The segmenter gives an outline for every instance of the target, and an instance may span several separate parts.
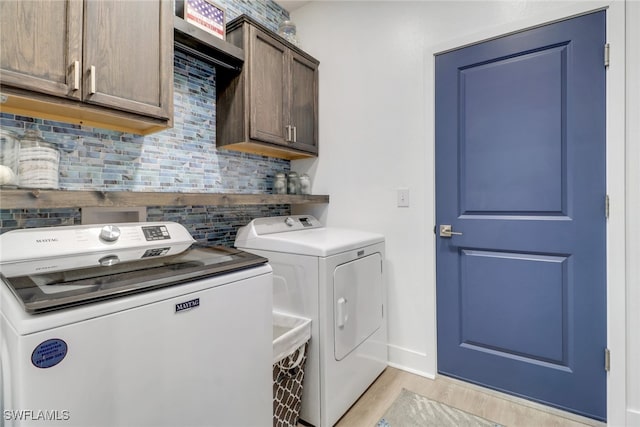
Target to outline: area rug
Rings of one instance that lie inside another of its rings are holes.
[[[382,419],[381,418],[375,427],[491,427],[505,427],[496,423],[471,414],[439,402],[434,401],[405,389],[403,389],[397,398],[385,413]]]

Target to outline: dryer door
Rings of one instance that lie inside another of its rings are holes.
[[[365,257],[337,266],[333,273],[334,296],[334,334],[335,340],[334,355],[339,362],[382,326],[383,313],[381,256],[378,252]]]

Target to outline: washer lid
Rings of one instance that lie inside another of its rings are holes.
[[[275,217],[254,219],[251,223],[239,230],[235,243],[236,248],[251,250],[261,250],[324,257],[378,243],[384,242],[384,236],[380,234],[351,229],[330,227],[322,227],[317,219],[308,215],[296,215],[288,217]],[[295,223],[291,226],[282,226],[289,217]],[[305,222],[312,224],[309,226],[299,225]]]
[[[185,283],[253,267],[266,263],[266,258],[229,248],[201,246],[195,244],[188,247],[172,247],[131,250],[111,253],[92,253],[82,257],[69,257],[51,258],[0,265],[0,277],[14,294],[28,313],[38,313],[81,305]],[[83,263],[82,268],[78,264],[79,260]],[[131,260],[135,254],[137,260]],[[127,261],[120,262],[121,257]]]

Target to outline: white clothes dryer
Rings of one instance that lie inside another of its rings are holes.
[[[239,230],[235,243],[236,248],[268,258],[274,274],[273,301],[275,310],[311,319],[311,333],[302,394],[301,420],[319,427],[333,426],[388,365],[386,311],[386,290],[383,276],[384,262],[384,236],[373,233],[341,228],[325,227],[314,217],[307,215],[293,215],[286,217],[258,218]]]

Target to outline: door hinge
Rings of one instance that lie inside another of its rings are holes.
[[[609,195],[605,195],[605,218],[608,219],[609,219],[610,213],[610,200]]]
[[[609,372],[610,370],[610,362],[611,364],[610,355],[610,350],[607,348],[605,348],[605,365],[604,367],[606,372]]]
[[[610,64],[610,44],[608,43],[607,42],[604,46],[604,64],[605,68],[608,68]]]

